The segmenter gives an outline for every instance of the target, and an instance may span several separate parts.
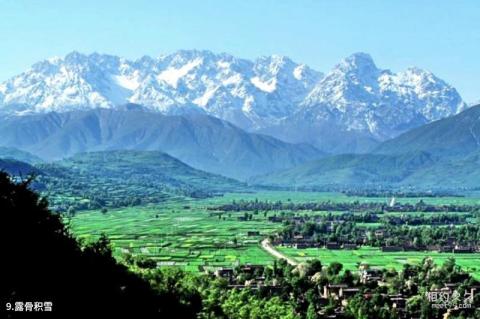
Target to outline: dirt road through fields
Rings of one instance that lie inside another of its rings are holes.
[[[299,265],[298,264],[298,262],[288,257],[275,249],[271,244],[269,239],[267,238],[268,239],[264,239],[261,243],[262,248],[271,255],[278,259],[283,259],[287,261],[287,263],[293,266]]]

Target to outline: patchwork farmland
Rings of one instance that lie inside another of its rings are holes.
[[[461,254],[430,252],[382,252],[380,249],[372,247],[361,247],[356,250],[331,250],[323,248],[314,248],[298,249],[290,247],[276,247],[277,250],[298,262],[304,262],[308,260],[317,259],[328,265],[332,262],[339,262],[343,264],[344,268],[353,271],[358,270],[360,264],[367,264],[371,267],[380,269],[383,268],[401,270],[404,264],[420,264],[423,258],[427,257],[431,257],[435,263],[442,264],[449,258],[455,258],[456,264],[461,266],[465,270],[473,274],[476,278],[480,278],[480,268],[478,264],[479,254]]]
[[[387,201],[383,198],[349,197],[343,194],[331,193],[296,192],[261,192],[257,193],[227,194],[221,197],[194,200],[181,197],[169,199],[166,203],[114,209],[104,212],[97,210],[80,212],[69,220],[71,228],[78,237],[88,241],[95,240],[102,234],[106,234],[111,241],[116,257],[122,259],[128,255],[146,257],[157,262],[158,267],[175,266],[189,271],[197,272],[220,267],[230,267],[241,264],[253,264],[270,265],[275,258],[261,248],[260,241],[265,238],[278,232],[285,226],[281,223],[275,223],[268,220],[269,216],[291,213],[297,216],[322,216],[328,214],[340,214],[344,212],[306,211],[256,211],[216,212],[210,208],[237,201],[255,200],[276,202],[281,200],[296,203],[328,200],[334,202],[372,202]],[[378,247],[363,246],[356,250],[331,250],[323,248],[312,248],[300,249],[278,246],[279,251],[299,262],[317,258],[326,264],[335,261],[343,263],[346,269],[355,270],[360,263],[369,263],[372,267],[401,268],[404,263],[418,263],[426,256],[430,256],[440,263],[453,256],[459,264],[478,276],[480,269],[475,264],[479,254],[460,254],[429,252],[380,252]],[[467,198],[420,198],[425,202],[435,205],[453,202],[460,204],[477,204],[478,199]],[[358,223],[358,227],[379,228],[382,223]],[[415,203],[419,198],[401,198],[398,202]],[[399,212],[387,212],[385,216],[398,216]],[[411,213],[420,217],[422,213]],[[244,219],[245,213],[250,218]]]

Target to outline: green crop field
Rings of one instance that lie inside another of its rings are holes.
[[[281,224],[268,223],[263,214],[254,215],[251,221],[238,221],[238,216],[243,216],[242,212],[225,214],[219,219],[218,215],[213,215],[205,208],[214,203],[219,203],[220,198],[193,201],[181,200],[171,200],[160,206],[154,205],[109,210],[105,215],[98,210],[80,212],[69,222],[72,229],[77,236],[87,241],[96,239],[104,232],[112,242],[115,254],[120,258],[126,253],[145,256],[158,262],[159,266],[179,266],[187,270],[200,271],[199,266],[206,267],[231,266],[237,263],[268,264],[273,260],[271,256],[262,250],[259,245],[260,240],[281,227]],[[247,231],[260,231],[258,236],[248,236]]]
[[[353,270],[357,270],[360,263],[365,263],[372,267],[400,269],[405,263],[416,264],[420,262],[425,257],[430,257],[437,263],[442,264],[446,259],[451,257],[455,258],[457,264],[469,272],[473,273],[475,277],[480,278],[480,267],[478,264],[480,254],[461,254],[430,252],[382,252],[380,249],[371,247],[362,247],[356,250],[330,250],[323,248],[315,248],[297,249],[289,247],[276,247],[277,250],[299,262],[302,262],[311,259],[318,259],[327,265],[334,261],[342,263],[345,269]]]
[[[81,211],[68,221],[70,226],[76,236],[88,241],[97,239],[102,233],[106,234],[112,243],[116,257],[121,258],[127,254],[138,256],[145,256],[156,261],[159,266],[174,266],[195,272],[216,267],[247,263],[258,264],[270,264],[274,258],[261,248],[259,242],[268,235],[278,231],[283,227],[281,223],[270,223],[266,217],[278,212],[270,212],[265,217],[264,212],[257,212],[250,221],[239,221],[238,217],[244,216],[245,212],[225,212],[220,216],[207,208],[217,205],[243,200],[257,200],[302,202],[333,201],[337,202],[358,201],[380,202],[388,200],[384,198],[350,197],[339,193],[332,193],[263,191],[256,193],[229,193],[222,196],[203,199],[186,199],[182,197],[170,198],[163,203],[115,209],[111,209],[103,215],[100,210]],[[399,268],[405,263],[416,263],[426,256],[430,256],[440,262],[453,255],[459,264],[480,277],[480,268],[475,264],[480,255],[474,254],[459,255],[417,252],[382,253],[376,248],[363,247],[354,251],[331,251],[323,249],[299,249],[279,247],[280,251],[300,262],[312,258],[317,258],[327,264],[334,260],[343,263],[346,269],[356,269],[359,262],[366,262],[373,266]],[[443,203],[478,204],[478,198],[423,198],[424,202],[435,204]],[[327,212],[296,211],[296,215],[321,215]],[[381,223],[358,223],[359,226],[372,227],[379,227]],[[398,200],[415,203],[421,198],[403,198]],[[259,231],[258,235],[248,236],[248,231]]]

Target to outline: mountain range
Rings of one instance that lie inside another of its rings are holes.
[[[39,62],[26,71],[0,84],[0,157],[18,159],[31,163],[64,159],[82,152],[128,150],[164,152],[197,169],[266,185],[325,185],[329,183],[350,185],[387,183],[398,185],[417,184],[415,176],[423,174],[422,180],[438,181],[427,176],[443,169],[453,169],[460,160],[466,167],[475,166],[480,139],[478,107],[468,108],[454,88],[430,72],[414,67],[398,73],[377,67],[369,54],[356,53],[344,59],[325,73],[278,55],[262,57],[255,60],[241,59],[225,53],[216,54],[209,51],[183,50],[171,54],[153,58],[146,56],[136,60],[94,53],[87,55],[76,52]]]
[[[401,187],[421,189],[478,189],[480,185],[480,118],[480,105],[469,108],[457,115],[434,122],[409,131],[393,139],[383,142],[373,152],[366,154],[344,154],[324,157],[318,160],[305,163],[292,168],[271,173],[251,179],[251,183],[274,186],[300,186],[325,188],[330,187],[338,188],[347,187]]]
[[[290,144],[266,135],[249,133],[228,122],[203,114],[166,115],[146,110],[140,106],[131,104],[115,109],[96,109],[81,111],[38,113],[25,114],[21,116],[0,116],[0,146],[15,147],[29,152],[46,160],[57,160],[88,151],[119,150],[136,150],[163,151],[196,168],[230,177],[242,179],[280,169],[288,168],[313,159],[320,158],[324,154],[308,144]]]
[[[4,114],[21,115],[36,113],[83,111],[99,108],[114,109],[128,103],[138,104],[151,111],[166,115],[205,114],[227,121],[247,131],[264,133],[290,143],[309,143],[322,151],[331,153],[364,152],[372,149],[380,142],[398,135],[410,129],[457,113],[467,107],[455,89],[430,72],[416,68],[397,73],[378,68],[369,54],[357,53],[346,58],[325,74],[303,64],[297,63],[286,57],[277,55],[261,57],[253,61],[226,54],[216,54],[209,51],[183,50],[171,54],[153,58],[146,56],[136,60],[130,60],[114,56],[94,53],[89,55],[73,52],[61,58],[52,58],[35,64],[28,70],[0,84],[0,109]]]

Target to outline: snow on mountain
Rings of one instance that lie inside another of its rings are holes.
[[[396,135],[412,127],[453,115],[467,107],[455,89],[431,73],[417,68],[410,68],[403,72],[397,73],[377,68],[371,57],[364,53],[357,53],[345,59],[333,68],[312,90],[302,103],[301,110],[294,116],[297,122],[308,121],[312,122],[329,121],[349,131],[369,132],[375,137],[382,140]]]
[[[296,63],[284,56],[272,55],[252,61],[225,54],[215,54],[209,51],[184,50],[155,58],[145,56],[134,61],[114,56],[94,53],[89,55],[73,52],[62,58],[53,58],[35,64],[27,71],[0,84],[0,109],[4,112],[19,114],[34,112],[64,111],[98,108],[113,108],[126,103],[135,103],[165,114],[178,114],[196,112],[204,113],[221,118],[249,130],[257,130],[289,123],[296,123],[300,129],[304,123],[323,122],[350,131],[366,132],[378,139],[384,139],[398,134],[411,127],[452,115],[466,107],[455,89],[429,72],[414,68],[396,74],[386,70],[379,69],[368,54],[358,53],[346,58],[325,76],[303,64]]]
[[[239,59],[227,54],[214,54],[208,51],[185,50],[169,55],[154,58],[146,57],[133,61],[114,56],[97,54],[84,55],[74,51],[63,58],[55,58],[40,62],[34,65],[27,71],[11,79],[0,85],[0,103],[5,111],[16,112],[42,112],[55,111],[59,112],[77,109],[104,108],[111,108],[128,102],[141,104],[153,110],[168,114],[176,114],[188,112],[203,112],[228,120],[245,128],[253,128],[269,124],[291,114],[299,103],[321,77],[320,73],[280,56],[262,57],[255,61]]]

